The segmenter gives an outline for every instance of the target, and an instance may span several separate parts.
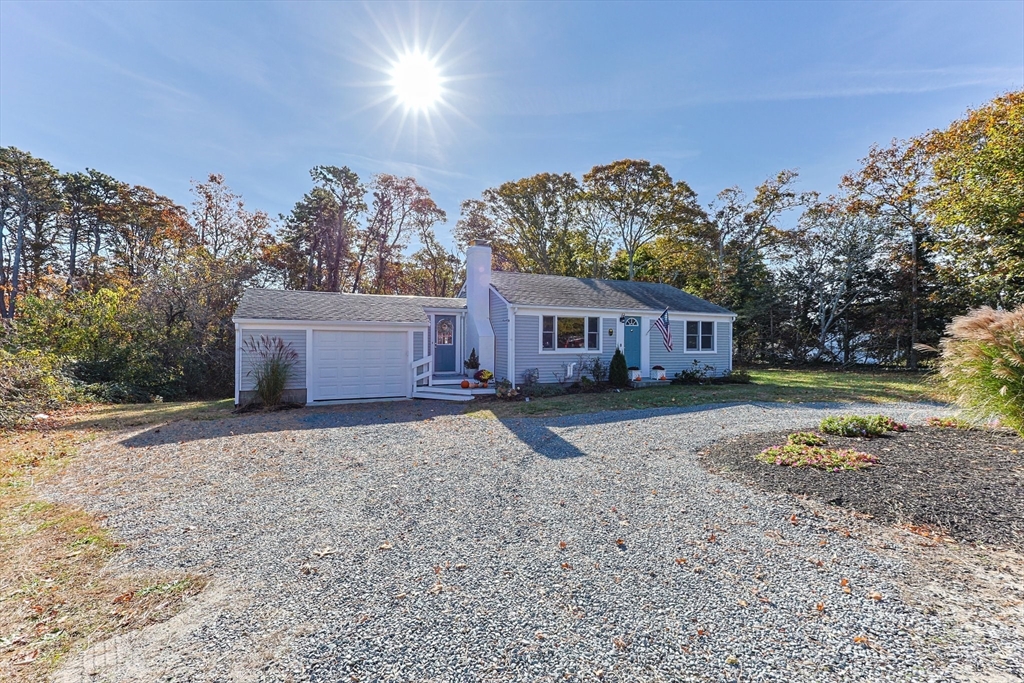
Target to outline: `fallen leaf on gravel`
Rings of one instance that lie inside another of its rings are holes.
[[[21,659],[13,662],[13,664],[17,666],[31,664],[38,656],[39,652],[38,650],[34,650]]]
[[[313,551],[313,554],[322,559],[323,558],[337,553],[338,551],[332,547],[327,547],[321,550],[317,550]]]
[[[816,604],[816,608],[818,612],[823,612],[825,608],[824,603],[820,602]]]
[[[678,558],[675,560],[676,564],[680,565],[684,564],[688,561],[687,558]]]
[[[872,592],[868,594],[868,597],[876,601],[880,601],[884,598],[883,597],[880,593],[876,592]]]
[[[558,545],[560,549],[564,550],[567,546],[567,543],[563,541],[560,541]]]
[[[562,564],[561,562],[561,568],[564,570],[572,570],[573,568],[571,564],[567,562],[563,562]]]
[[[133,598],[135,594],[133,590],[120,595],[113,600],[113,603],[118,604],[122,604],[130,602]]]
[[[613,643],[616,649],[620,650],[624,650],[629,647],[630,642],[626,639],[617,636],[613,639]]]
[[[405,593],[400,593],[395,596],[395,599],[405,599],[407,596],[407,594]]]
[[[727,665],[738,666],[739,662],[738,658],[734,655],[729,655],[725,661]]]
[[[536,632],[535,636],[537,640],[544,640],[546,636],[545,635],[545,634],[541,632]]]
[[[457,563],[454,568],[458,571],[462,571],[466,569],[467,569],[467,565],[464,563]]]
[[[842,578],[840,582],[841,586],[845,587],[849,585],[849,580],[846,578]]]
[[[748,605],[747,601],[741,599],[737,601],[737,604],[742,607],[747,607]]]
[[[852,639],[854,643],[866,646],[870,645],[869,644],[869,639],[865,636],[856,636]]]
[[[387,541],[385,541],[377,548],[380,550],[391,550],[393,547],[391,543]]]
[[[798,525],[799,521],[796,515],[794,514],[793,513],[789,519],[789,522],[794,525]]]
[[[624,548],[626,543],[624,539],[620,538],[618,538],[615,542],[617,546],[621,547],[619,548]]]

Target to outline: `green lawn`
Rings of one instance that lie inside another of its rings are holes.
[[[868,402],[877,403],[939,399],[923,373],[869,372],[844,372],[809,370],[757,370],[749,372],[753,381],[749,384],[707,385],[677,385],[657,386],[618,393],[578,394],[533,399],[529,402],[490,402],[484,405],[471,404],[466,412],[477,417],[506,417],[551,416],[614,410],[660,407],[690,406],[701,404],[727,402]]]

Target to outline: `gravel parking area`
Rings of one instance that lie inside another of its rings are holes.
[[[1024,677],[1024,647],[1013,623],[966,631],[901,599],[904,582],[911,570],[897,547],[841,511],[815,513],[786,495],[761,493],[704,471],[694,453],[715,440],[739,434],[806,427],[839,410],[825,406],[746,405],[608,413],[552,419],[490,420],[459,415],[460,405],[414,402],[303,410],[218,421],[174,423],[94,445],[49,492],[106,515],[109,525],[132,546],[119,570],[186,568],[213,577],[212,586],[173,621],[93,649],[70,663],[59,680],[174,680],[417,681],[964,680],[968,675]],[[930,405],[892,404],[882,412],[913,424],[945,411]],[[878,413],[875,406],[844,406],[840,412]]]

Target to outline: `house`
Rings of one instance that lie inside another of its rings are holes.
[[[245,349],[245,340],[267,336],[280,338],[299,355],[287,388],[286,400],[309,404],[348,400],[425,397],[464,400],[493,389],[463,389],[458,385],[467,377],[463,362],[475,348],[481,368],[519,384],[527,373],[543,383],[554,383],[579,374],[581,364],[597,357],[608,365],[616,348],[622,348],[628,364],[650,378],[654,367],[663,366],[669,377],[696,362],[713,367],[716,376],[731,370],[733,313],[669,285],[491,271],[491,247],[476,241],[467,248],[467,280],[458,298],[441,298],[254,289],[246,290],[233,319],[236,335],[235,403],[249,401],[253,395],[253,358]],[[654,321],[667,309],[674,348],[669,352]]]

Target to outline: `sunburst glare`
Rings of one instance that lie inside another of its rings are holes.
[[[407,52],[398,57],[392,67],[390,83],[394,95],[405,108],[417,112],[425,112],[438,103],[442,96],[442,76],[434,60],[421,52]]]

